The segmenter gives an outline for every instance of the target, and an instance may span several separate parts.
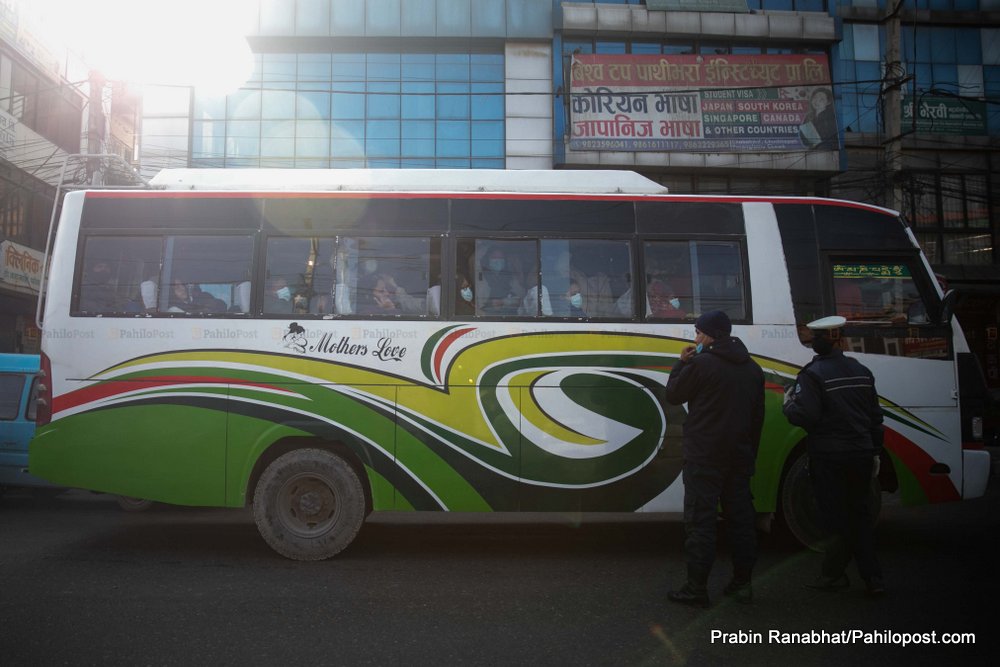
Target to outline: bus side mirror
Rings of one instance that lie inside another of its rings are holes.
[[[953,319],[955,305],[959,294],[954,290],[948,290],[944,295],[942,300],[941,315],[940,319],[942,324],[946,325],[951,323],[952,317]]]

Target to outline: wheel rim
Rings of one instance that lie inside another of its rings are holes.
[[[285,528],[297,536],[307,538],[314,538],[328,532],[337,522],[339,511],[336,494],[332,482],[325,477],[311,473],[300,473],[287,480],[281,487],[278,493],[278,517]]]

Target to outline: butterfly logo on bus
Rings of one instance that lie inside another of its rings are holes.
[[[304,327],[296,322],[291,322],[288,327],[282,338],[282,343],[283,347],[290,349],[299,353],[305,353],[307,346],[306,331]]]

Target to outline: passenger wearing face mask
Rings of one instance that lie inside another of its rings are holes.
[[[487,255],[485,261],[485,267],[480,271],[477,289],[480,314],[487,315],[516,315],[524,294],[523,287],[515,275],[502,248],[494,247]]]
[[[475,295],[469,280],[463,275],[456,276],[456,283],[458,287],[455,304],[455,311],[456,315],[465,316],[470,316],[475,314],[476,305],[475,302]]]
[[[455,281],[456,290],[455,307],[455,315],[460,316],[470,316],[475,315],[475,297],[474,292],[467,278],[461,274],[456,274]],[[427,305],[429,314],[433,317],[438,317],[440,313],[441,283],[436,283],[427,289]]]
[[[267,314],[291,314],[293,311],[292,292],[284,278],[280,277],[270,278],[267,284],[267,289],[264,298],[264,312]]]
[[[654,278],[649,284],[647,291],[648,315],[657,318],[673,318],[677,319],[686,317],[686,312],[680,308],[681,303],[670,284],[659,278]]]
[[[578,281],[574,279],[570,283],[566,296],[569,306],[569,313],[570,317],[575,317],[582,318],[587,316],[583,309],[584,303],[583,295],[580,289]]]

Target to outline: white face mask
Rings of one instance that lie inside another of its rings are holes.
[[[576,293],[571,296],[569,300],[572,307],[576,308],[580,308],[582,306],[583,300],[581,293]]]
[[[367,259],[362,262],[362,269],[365,274],[371,274],[375,272],[377,268],[377,260],[373,259]]]
[[[674,297],[669,300],[670,305],[675,309],[679,309],[680,307],[680,301],[678,298]]]
[[[281,300],[289,301],[291,298],[291,292],[290,288],[286,286],[279,289],[276,293],[277,298]]]
[[[467,287],[461,289],[460,294],[462,299],[467,302],[471,302],[473,298],[473,292],[471,288]]]
[[[494,271],[500,271],[504,269],[505,264],[505,260],[501,258],[491,258],[488,264],[490,269]]]

